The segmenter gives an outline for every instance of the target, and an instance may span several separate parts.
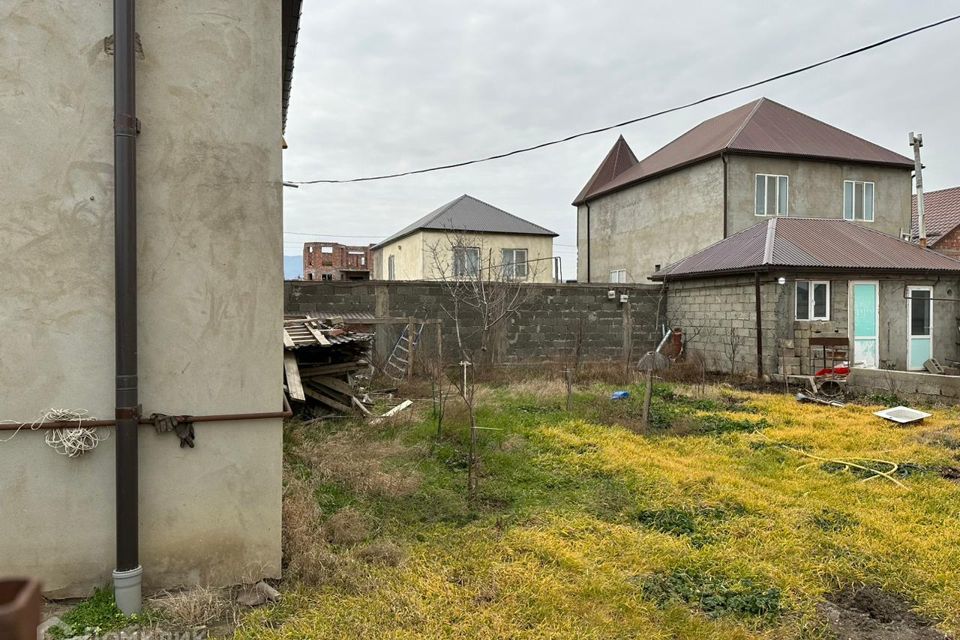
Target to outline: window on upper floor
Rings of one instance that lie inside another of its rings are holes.
[[[797,280],[796,285],[796,320],[829,320],[829,281],[819,281]]]
[[[843,218],[848,220],[874,221],[875,194],[875,186],[874,182],[846,180],[843,185]]]
[[[787,175],[756,174],[755,211],[756,216],[788,216],[788,202],[789,180]]]
[[[508,280],[519,280],[526,279],[528,275],[527,253],[527,249],[502,249],[502,266],[504,278]]]
[[[608,280],[612,283],[626,283],[626,269],[619,269],[617,270],[611,270],[609,273],[610,279]]]
[[[388,269],[387,280],[395,280],[396,278],[395,255],[390,255],[387,262]]]

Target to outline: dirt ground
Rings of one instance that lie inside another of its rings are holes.
[[[848,589],[835,594],[826,602],[819,606],[819,610],[839,640],[950,640],[949,637],[932,628],[932,623],[913,613],[910,609],[909,604],[902,599],[867,586],[856,589]]]

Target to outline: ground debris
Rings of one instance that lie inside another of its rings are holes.
[[[829,596],[827,601],[818,606],[818,610],[837,637],[846,640],[951,640],[947,636],[933,628],[933,623],[912,611],[907,601],[900,597],[870,586],[848,588]]]

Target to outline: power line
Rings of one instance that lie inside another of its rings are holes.
[[[346,179],[319,179],[300,181],[286,181],[291,185],[336,184],[378,181],[457,168],[505,158],[568,142],[579,138],[597,134],[686,109],[820,67],[876,48],[959,19],[960,15],[956,15],[918,27],[832,57],[757,81],[717,93],[683,104],[607,126],[577,133],[561,138],[481,158],[408,171]]]

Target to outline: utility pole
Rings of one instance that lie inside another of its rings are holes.
[[[917,206],[918,220],[918,229],[919,243],[922,249],[927,247],[927,240],[925,228],[924,209],[924,199],[922,177],[922,164],[920,154],[920,149],[923,145],[922,133],[915,134],[911,132],[909,138],[910,144],[913,148],[914,152],[915,166],[915,175]]]

